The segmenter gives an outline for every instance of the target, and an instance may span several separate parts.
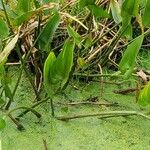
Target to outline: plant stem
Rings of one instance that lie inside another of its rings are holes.
[[[64,116],[56,117],[57,119],[63,121],[67,121],[73,119],[82,118],[91,117],[95,117],[99,116],[106,117],[106,116],[111,117],[113,114],[113,118],[115,116],[120,116],[118,115],[122,116],[129,115],[134,115],[141,116],[149,120],[150,120],[150,117],[143,114],[139,112],[135,111],[108,111],[106,112],[97,113],[89,114],[82,114],[71,116],[66,116],[68,117]]]
[[[30,74],[29,74],[27,69],[25,65],[26,61],[27,60],[22,59],[21,52],[20,54],[19,46],[17,46],[16,51],[18,55],[22,65],[22,67],[25,72],[32,87],[35,93],[37,99],[39,100],[39,95],[37,90],[36,87],[35,87],[31,77]]]
[[[16,124],[17,128],[17,129],[21,131],[25,129],[23,125],[18,122],[11,114],[8,114],[8,117]]]
[[[8,112],[8,115],[15,111],[19,110],[20,109],[25,109],[31,111],[37,118],[41,118],[41,114],[36,111],[32,108],[27,107],[23,106],[19,107],[13,109]]]
[[[97,105],[100,106],[98,105],[112,106],[118,106],[118,104],[116,103],[106,103],[100,102],[102,103],[98,102],[73,102],[71,103],[59,103],[57,104],[64,105],[74,106],[79,105]]]
[[[10,107],[11,103],[14,98],[17,88],[21,79],[23,69],[21,68],[19,76],[13,91],[12,94],[12,99],[9,99],[8,103],[6,105],[5,110],[8,110]]]
[[[53,118],[55,116],[54,107],[53,100],[54,99],[50,98],[51,108],[51,114]]]
[[[31,106],[30,108],[34,108],[38,106],[43,103],[48,101],[49,97],[48,97],[43,100],[39,101]],[[18,118],[22,117],[27,113],[31,111],[29,108],[28,110],[26,110],[16,117]]]
[[[107,74],[94,74],[80,73],[75,73],[72,75],[77,76],[88,77],[86,76],[90,77],[123,77],[123,75],[119,75]]]

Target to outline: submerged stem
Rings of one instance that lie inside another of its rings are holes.
[[[20,109],[25,109],[31,111],[37,118],[41,118],[41,114],[37,112],[37,111],[32,108],[27,107],[23,106],[19,107],[13,109],[8,112],[8,115],[15,111],[19,110]]]
[[[50,98],[51,108],[51,114],[53,118],[55,116],[54,107],[53,100],[54,99]]]
[[[70,116],[65,116],[55,117],[59,120],[66,121],[73,119],[81,118],[90,117],[94,117],[101,116],[106,118],[107,117],[112,117],[113,115],[113,118],[116,114],[117,118],[119,116],[134,115],[142,116],[143,117],[150,120],[150,117],[145,115],[145,114],[135,111],[109,111],[105,112],[98,113],[88,114],[82,114]]]
[[[17,129],[21,131],[25,129],[23,125],[18,122],[11,114],[8,114],[8,117],[16,124],[17,128]]]
[[[30,107],[31,109],[26,109],[28,110],[23,111],[20,115],[17,116],[17,118],[23,117],[25,114],[31,111],[32,108],[34,108],[47,101],[48,101],[49,97],[45,98],[44,100],[38,101],[38,102],[34,104]]]

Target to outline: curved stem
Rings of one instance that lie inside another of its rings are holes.
[[[8,117],[16,124],[17,128],[17,129],[21,131],[25,129],[23,125],[18,122],[11,114],[8,114]]]
[[[49,97],[45,98],[44,100],[38,101],[38,102],[34,104],[30,107],[31,109],[28,109],[23,112],[19,115],[16,117],[19,118],[24,116],[24,115],[30,111],[31,111],[32,108],[34,108],[43,103],[47,101],[48,101]]]
[[[19,110],[20,109],[25,109],[32,112],[37,118],[41,118],[41,114],[36,111],[32,108],[27,107],[23,106],[19,107],[13,109],[8,112],[8,115],[15,111]]]

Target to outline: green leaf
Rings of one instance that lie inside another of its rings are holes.
[[[94,5],[96,0],[80,0],[79,3],[80,8],[82,8],[89,5]]]
[[[135,16],[136,17],[138,13],[139,9],[139,4],[140,0],[125,0],[122,5],[121,12],[122,17],[131,16]]]
[[[27,22],[32,16],[35,12],[36,11],[30,11],[25,13],[24,13],[18,16],[14,19],[12,21],[13,25],[18,26],[19,26],[23,23]]]
[[[81,44],[82,40],[80,35],[69,25],[67,28],[67,29],[69,36],[74,38],[75,42],[78,46],[80,48],[81,48]]]
[[[33,0],[18,0],[17,7],[17,12],[19,15],[23,13],[25,13],[32,10],[32,8]]]
[[[51,78],[53,78],[51,73],[52,67],[55,61],[56,61],[56,57],[54,53],[52,52],[51,51],[47,58],[44,64],[44,72],[43,70],[44,74],[44,83],[49,86],[51,86],[51,80],[52,82]]]
[[[47,91],[48,94],[53,94],[60,88],[62,89],[65,84],[67,81],[69,77],[69,74],[71,70],[73,63],[73,53],[75,45],[74,39],[73,41],[69,39],[65,41],[62,51],[60,53],[57,58],[55,56],[53,52],[50,52],[49,56],[47,58],[44,65],[44,77],[45,87]]]
[[[144,13],[142,17],[143,22],[145,26],[149,26],[150,24],[150,0],[147,0],[145,8]]]
[[[0,38],[6,38],[9,34],[9,28],[5,21],[1,18],[0,19]]]
[[[109,15],[102,7],[95,5],[88,5],[88,8],[91,12],[94,17],[99,18],[108,18],[109,16]]]
[[[60,22],[60,16],[57,12],[52,18],[50,18],[46,25],[41,32],[37,41],[41,50],[45,51],[49,50],[49,46],[53,38],[55,32]]]
[[[110,0],[110,6],[112,14],[114,21],[118,24],[122,21],[121,12],[121,7],[118,1],[116,0]]]
[[[67,81],[69,76],[69,74],[71,70],[73,63],[73,53],[75,45],[75,44],[74,40],[68,39],[67,39],[64,44],[63,48],[61,52],[58,56],[55,63],[54,64],[53,69],[51,69],[55,72],[53,74],[54,76],[54,80],[61,82],[61,88],[63,88],[63,87]],[[55,73],[55,76],[54,74]]]
[[[123,4],[122,5],[121,11],[122,23],[122,31],[124,31],[129,25],[130,27],[132,17],[136,17],[138,15],[139,7],[139,0],[124,0]]]
[[[129,24],[126,29],[124,33],[121,35],[124,36],[128,39],[132,39],[133,31],[132,26],[133,25]]]
[[[133,40],[134,41],[130,44],[128,46],[119,64],[119,68],[122,74],[126,74],[127,76],[128,77],[132,72],[133,71],[136,58],[137,55],[141,46],[143,41],[144,35],[141,35],[139,36]]]
[[[19,34],[19,32],[6,46],[4,49],[0,54],[0,66],[5,64],[5,63],[7,60],[7,58],[11,52],[14,48],[18,40]]]
[[[150,105],[150,81],[146,84],[148,85],[145,85],[144,89],[142,89],[139,95],[138,99],[138,103],[143,106],[145,106]]]
[[[5,128],[6,124],[6,123],[4,119],[0,118],[0,131],[1,131]]]

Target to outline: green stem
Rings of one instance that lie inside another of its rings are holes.
[[[48,97],[43,100],[39,101],[31,106],[30,108],[34,108],[38,106],[43,103],[48,101],[49,97]],[[30,111],[32,110],[29,109],[27,110],[26,110],[16,117],[18,118],[22,117]]]
[[[11,110],[7,113],[8,115],[14,112],[15,111],[19,110],[20,109],[25,109],[32,112],[37,118],[41,118],[41,114],[36,111],[32,108],[27,107],[23,106],[19,107],[18,107]]]
[[[12,99],[9,99],[8,103],[6,105],[5,110],[8,110],[10,108],[12,100],[13,100],[17,89],[20,81],[21,79],[23,69],[21,68],[19,76],[13,91],[12,94]]]
[[[18,122],[11,114],[8,114],[8,117],[16,124],[17,128],[17,129],[21,131],[25,129],[23,125]]]
[[[17,46],[16,51],[18,55],[22,65],[22,67],[25,72],[32,87],[35,93],[37,99],[39,100],[39,94],[35,86],[34,85],[33,80],[32,82],[32,78],[28,72],[28,71],[25,65],[26,61],[27,60],[22,59],[21,52],[20,54],[19,46]]]
[[[51,108],[51,113],[52,117],[55,117],[54,107],[53,100],[54,99],[50,98]]]

